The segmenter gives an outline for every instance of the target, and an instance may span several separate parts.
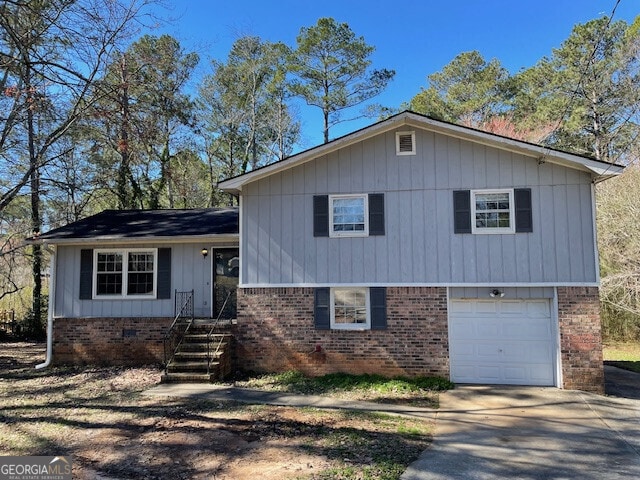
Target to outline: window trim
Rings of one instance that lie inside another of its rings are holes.
[[[514,189],[481,189],[479,190],[470,190],[471,223],[471,234],[516,234],[515,217],[515,210]],[[476,194],[503,194],[507,193],[509,197],[509,227],[477,227],[476,220]]]
[[[328,196],[329,224],[329,237],[333,238],[340,237],[369,237],[369,215],[368,194],[336,194]],[[339,199],[346,199],[349,198],[362,198],[364,203],[364,229],[361,231],[334,231],[334,214],[333,201]]]
[[[399,131],[395,133],[396,145],[396,155],[401,156],[416,155],[415,131]],[[400,146],[400,136],[411,135],[411,141],[412,151],[401,151]]]
[[[158,292],[158,248],[107,248],[103,249],[94,249],[93,253],[92,292],[92,299],[97,300],[122,299],[132,300],[141,299],[156,299]],[[128,275],[129,253],[139,253],[141,252],[152,253],[154,258],[153,265],[153,289],[151,293],[147,294],[143,294],[127,295],[128,283]],[[97,294],[98,282],[98,254],[119,253],[123,255],[122,284],[122,294]]]
[[[329,310],[330,316],[330,330],[355,330],[357,331],[371,330],[371,313],[370,287],[357,287],[330,287],[330,294]],[[340,290],[359,290],[364,292],[366,315],[366,323],[335,323],[335,292]]]

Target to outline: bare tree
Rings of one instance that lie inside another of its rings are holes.
[[[42,227],[41,200],[41,171],[44,166],[64,153],[60,143],[96,99],[94,86],[109,60],[112,49],[132,32],[143,9],[152,0],[5,0],[0,6],[0,89],[4,94],[0,103],[0,138],[0,170],[7,173],[0,185],[0,213],[27,188],[31,201],[31,233],[36,236]],[[40,324],[42,253],[39,246],[33,246],[33,303],[34,325]]]

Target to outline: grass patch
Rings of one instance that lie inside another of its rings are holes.
[[[603,347],[603,356],[606,364],[633,371],[640,373],[640,343],[634,342],[627,342],[625,343],[606,343]]]
[[[364,400],[382,403],[402,403],[432,407],[437,407],[438,392],[454,388],[454,384],[447,380],[439,377],[400,377],[390,378],[379,375],[371,374],[354,375],[343,373],[335,373],[317,377],[309,377],[297,371],[288,371],[283,373],[262,375],[236,382],[236,386],[311,395],[328,395],[355,400]]]
[[[60,367],[36,370],[32,367],[44,357],[43,345],[15,344],[0,344],[0,451],[5,455],[70,455],[73,459],[73,478],[167,478],[167,471],[171,478],[257,478],[263,480],[281,480],[285,478],[314,479],[395,480],[432,442],[433,420],[425,418],[401,417],[376,412],[238,404],[201,398],[186,399],[142,396],[141,391],[157,383],[161,373],[158,368]],[[284,378],[299,378],[298,374],[289,373]]]
[[[367,413],[350,413],[347,417],[350,421],[357,420],[354,427],[323,429],[312,443],[305,445],[307,451],[319,453],[332,460],[332,466],[316,474],[306,477],[317,480],[340,479],[346,480],[383,479],[387,480],[398,479],[410,463],[418,457],[430,440],[431,426],[422,422],[390,416],[380,416]],[[370,427],[376,424],[376,430]]]

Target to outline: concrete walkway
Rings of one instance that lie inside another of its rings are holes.
[[[632,392],[640,390],[640,375],[614,371],[610,373],[623,376],[631,388],[628,393],[631,398],[618,398],[552,388],[479,386],[462,386],[441,395],[434,444],[401,476],[402,480],[528,479],[567,479],[598,480],[640,478],[640,401],[634,398]]]
[[[168,383],[159,385],[142,393],[146,396],[161,397],[201,398],[214,401],[232,401],[251,404],[265,404],[281,406],[302,407],[311,407],[327,409],[341,409],[377,412],[435,420],[436,410],[418,407],[357,401],[342,400],[324,396],[304,395],[299,395],[280,392],[273,392],[209,384],[192,384]]]
[[[402,475],[401,480],[477,480],[520,479],[527,480],[558,479],[609,480],[640,477],[640,375],[605,366],[607,396],[550,388],[490,386],[461,386],[440,395],[440,409],[436,411],[424,408],[340,400],[322,396],[297,395],[204,384],[162,384],[143,393],[148,396],[202,398],[217,401],[234,401],[242,403],[371,411],[436,420],[435,442]]]

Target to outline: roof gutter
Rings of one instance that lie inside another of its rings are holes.
[[[48,303],[47,326],[47,342],[46,357],[44,362],[35,366],[35,369],[42,369],[48,367],[52,363],[53,331],[53,319],[55,303],[56,281],[56,273],[55,271],[57,262],[56,259],[56,250],[55,246],[44,245],[44,247],[50,254],[50,278]]]
[[[238,241],[239,234],[220,234],[216,235],[188,235],[168,237],[124,237],[120,236],[116,237],[107,237],[65,238],[38,238],[25,240],[27,244],[41,244],[70,245],[101,244],[154,244],[177,243],[199,243],[208,241],[213,242],[219,242]]]

